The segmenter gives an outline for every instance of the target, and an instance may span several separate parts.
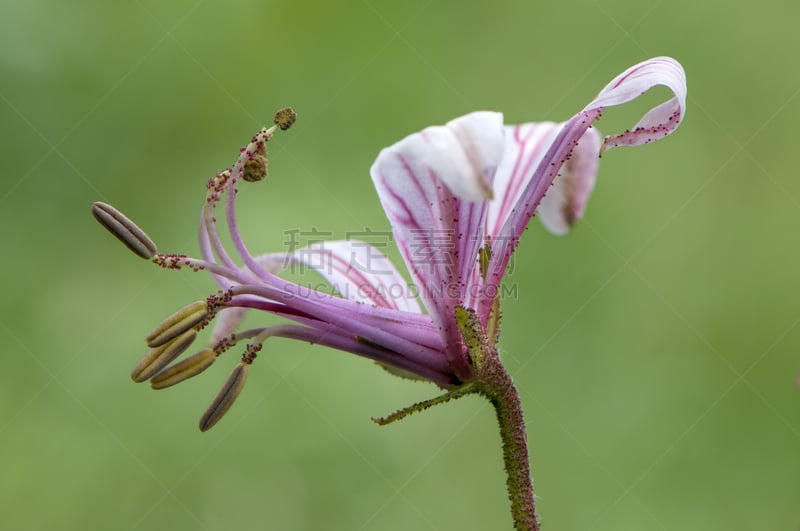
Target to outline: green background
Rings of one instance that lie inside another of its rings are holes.
[[[284,340],[268,341],[235,408],[208,434],[197,431],[197,420],[234,364],[234,352],[199,378],[160,393],[130,382],[129,371],[145,351],[142,338],[162,317],[215,289],[207,275],[161,271],[130,254],[97,225],[88,211],[93,200],[112,202],[143,226],[165,251],[197,253],[196,224],[207,177],[232,163],[240,146],[282,106],[292,105],[300,115],[297,125],[271,144],[270,178],[241,194],[241,225],[252,250],[284,251],[288,230],[317,228],[341,239],[347,230],[388,229],[367,169],[380,149],[408,133],[477,109],[502,110],[508,122],[569,119],[621,70],[650,56],[673,55],[685,65],[689,84],[688,111],[680,131],[661,143],[607,153],[585,218],[568,237],[555,238],[534,222],[522,240],[509,281],[519,292],[504,303],[502,354],[522,393],[541,519],[548,530],[737,529],[797,529],[800,523],[800,304],[796,125],[800,112],[800,41],[795,37],[798,5],[775,0],[752,4],[687,1],[470,2],[369,0],[348,2],[233,1],[123,2],[0,1],[0,237],[4,283],[0,325],[0,525],[4,529],[396,530],[511,529],[495,418],[487,402],[470,397],[381,429],[368,419],[438,393],[432,385],[403,381],[352,355]],[[607,111],[597,128],[608,133],[624,129],[668,93],[660,90],[636,103]]]

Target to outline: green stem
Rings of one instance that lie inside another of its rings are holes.
[[[480,372],[480,382],[477,386],[479,392],[489,399],[496,411],[503,447],[504,462],[507,475],[507,485],[515,527],[519,531],[538,531],[540,527],[536,516],[524,420],[518,393],[510,377],[494,351],[486,356]]]

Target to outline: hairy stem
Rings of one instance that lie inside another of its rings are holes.
[[[540,529],[535,510],[533,488],[531,477],[524,420],[518,393],[510,377],[495,352],[491,352],[486,358],[481,370],[480,383],[477,388],[495,407],[502,441],[504,462],[507,475],[507,485],[515,527],[519,531],[536,531]]]

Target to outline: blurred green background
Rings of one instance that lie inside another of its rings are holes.
[[[146,350],[141,339],[163,316],[215,289],[208,276],[162,271],[131,255],[96,224],[88,210],[93,200],[110,201],[140,223],[165,251],[197,253],[196,223],[207,177],[232,163],[239,147],[282,106],[292,105],[301,116],[294,129],[273,139],[269,179],[241,196],[241,223],[252,250],[283,251],[289,230],[317,228],[341,239],[346,231],[388,228],[367,172],[378,150],[411,132],[477,109],[502,110],[508,122],[568,119],[620,71],[647,57],[672,54],[686,66],[689,84],[688,116],[677,134],[655,145],[610,151],[602,160],[598,185],[583,222],[566,238],[554,238],[533,222],[516,256],[510,282],[520,295],[504,302],[502,353],[522,393],[541,519],[548,530],[737,529],[797,529],[800,524],[800,295],[798,238],[800,195],[794,143],[800,110],[800,42],[795,35],[800,6],[772,0],[750,5],[713,1],[464,2],[367,0],[348,2],[233,1],[123,2],[0,1],[0,217],[5,285],[0,320],[0,511],[3,529],[399,530],[511,529],[496,423],[488,402],[469,397],[381,429],[368,419],[438,393],[432,385],[401,381],[356,356],[283,340],[268,341],[237,404],[216,428],[201,435],[196,422],[233,365],[235,353],[195,380],[158,393],[130,382],[129,371]],[[606,133],[627,128],[666,90],[607,113],[597,127]]]

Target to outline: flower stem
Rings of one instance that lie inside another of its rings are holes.
[[[535,510],[532,479],[531,478],[524,419],[518,393],[511,378],[495,352],[489,352],[481,368],[480,382],[477,386],[479,392],[485,396],[495,407],[503,446],[504,463],[507,475],[507,485],[515,527],[519,531],[536,531],[540,529]]]

